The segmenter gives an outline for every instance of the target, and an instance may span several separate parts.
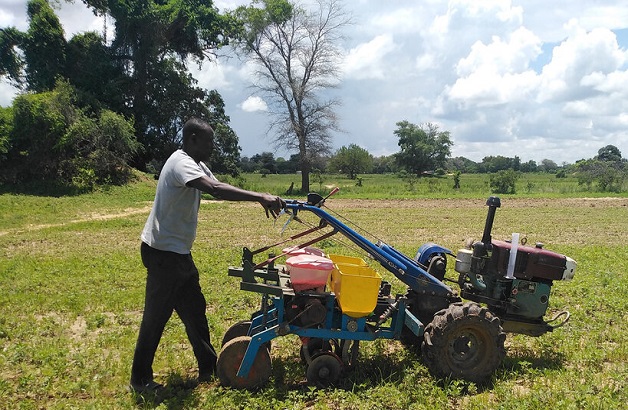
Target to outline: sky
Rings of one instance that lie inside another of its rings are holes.
[[[353,23],[343,31],[345,38],[339,46],[343,53],[340,87],[329,93],[343,102],[338,111],[342,132],[334,136],[332,150],[355,143],[376,156],[392,154],[399,151],[395,131],[397,122],[405,120],[415,124],[433,123],[451,134],[453,157],[463,156],[477,162],[488,156],[519,157],[522,161],[550,159],[560,165],[594,157],[600,148],[613,144],[628,158],[628,2],[609,0],[585,1],[561,0],[393,0],[345,0],[343,9],[351,14]],[[218,90],[224,98],[231,125],[238,135],[243,157],[268,151],[287,158],[291,154],[274,147],[272,135],[267,135],[268,115],[263,99],[251,89],[251,69],[236,58],[221,58],[199,67],[191,63],[190,70],[203,88]],[[95,16],[77,0],[72,4],[62,3],[57,12],[68,38],[76,33],[89,30],[104,31],[103,19]],[[27,30],[26,0],[0,0],[0,27],[14,26],[22,30]],[[0,83],[0,106],[10,105],[16,91],[4,79]],[[222,12],[250,2],[238,0],[213,1]]]

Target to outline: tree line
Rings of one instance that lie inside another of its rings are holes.
[[[9,81],[21,91],[11,106],[0,109],[0,163],[2,182],[16,184],[37,180],[53,180],[63,184],[123,183],[128,178],[130,167],[146,170],[159,165],[179,144],[182,125],[189,116],[196,116],[206,120],[216,129],[216,152],[211,162],[218,172],[234,172],[239,153],[237,137],[229,125],[222,98],[217,92],[200,88],[187,70],[188,61],[202,62],[211,57],[211,52],[224,45],[237,28],[231,16],[219,14],[210,2],[117,0],[82,0],[96,14],[106,16],[115,21],[113,38],[108,41],[98,32],[79,33],[66,41],[60,21],[47,0],[29,0],[27,4],[28,29],[23,32],[11,26],[0,30],[0,77]]]
[[[240,172],[285,173],[301,172],[301,191],[309,191],[310,172],[338,172],[353,178],[365,173],[397,173],[417,177],[453,173],[500,173],[511,180],[520,172],[552,172],[560,176],[573,172],[583,184],[611,191],[621,187],[626,174],[626,163],[616,146],[603,147],[595,158],[561,166],[550,160],[521,162],[520,157],[488,156],[478,163],[463,157],[451,158],[452,136],[432,123],[414,124],[404,119],[396,124],[399,152],[389,156],[376,157],[354,143],[331,152],[331,133],[340,129],[335,110],[340,100],[325,100],[321,91],[338,86],[341,29],[351,22],[338,0],[321,0],[313,11],[287,0],[260,0],[221,15],[211,1],[163,0],[81,0],[95,13],[114,21],[113,39],[97,32],[78,33],[66,41],[63,28],[48,0],[27,1],[28,29],[23,32],[13,27],[0,28],[0,77],[21,89],[10,107],[0,107],[0,183],[13,185],[43,181],[87,191],[98,184],[123,184],[129,180],[133,168],[158,174],[165,159],[180,146],[182,124],[191,116],[203,118],[215,128],[215,151],[209,165],[216,173],[236,175]],[[190,74],[186,65],[215,59],[218,49],[229,46],[245,61],[254,62],[255,86],[269,104],[270,133],[278,145],[292,154],[285,160],[267,152],[243,158],[237,135],[231,128],[222,97],[217,91],[202,89]]]
[[[341,147],[332,156],[320,156],[313,161],[317,173],[341,173],[352,179],[356,179],[359,174],[373,173],[377,174],[394,173],[405,177],[440,176],[449,173],[454,174],[454,181],[458,181],[461,173],[492,174],[490,185],[496,193],[514,193],[515,183],[520,173],[531,173],[542,172],[555,174],[558,179],[570,175],[577,177],[580,184],[603,191],[618,192],[622,190],[624,182],[628,176],[628,161],[616,146],[608,145],[599,149],[597,155],[589,159],[582,159],[573,164],[564,163],[560,165],[549,159],[544,159],[539,163],[533,160],[523,162],[519,157],[487,156],[478,163],[464,157],[452,158],[450,149],[453,144],[448,131],[440,131],[437,124],[429,123],[417,125],[406,121],[400,121],[394,133],[398,138],[399,152],[386,156],[373,156],[365,149],[355,144]],[[243,157],[239,165],[244,172],[257,172],[265,175],[273,173],[292,173],[297,170],[298,159],[293,156],[287,160],[281,157],[275,159],[272,152],[264,152],[250,157]]]
[[[342,27],[350,21],[337,0],[318,1],[318,9],[310,10],[288,0],[256,0],[231,12],[221,14],[211,1],[167,0],[82,0],[93,12],[114,22],[113,39],[97,32],[80,33],[66,41],[63,29],[48,0],[29,0],[27,6],[29,26],[25,33],[13,27],[0,28],[0,76],[22,90],[11,106],[0,109],[0,168],[4,171],[1,182],[17,184],[36,179],[51,179],[72,185],[79,175],[92,176],[93,183],[125,180],[122,164],[142,170],[155,171],[180,144],[182,126],[191,115],[205,119],[215,130],[215,152],[209,164],[215,172],[235,174],[241,151],[237,136],[230,126],[221,95],[217,91],[200,88],[186,65],[216,59],[217,50],[228,46],[243,59],[254,64],[257,90],[265,96],[270,110],[271,130],[277,144],[297,153],[304,189],[309,189],[309,175],[312,159],[329,152],[331,132],[339,128],[334,108],[340,101],[323,99],[321,91],[337,86],[339,77],[339,41]],[[113,147],[92,136],[109,132],[99,122],[103,113],[114,116],[119,127],[110,137],[123,133],[127,146]],[[98,145],[101,150],[111,150],[110,156],[121,160],[102,169],[84,160],[85,146]],[[57,104],[60,98],[70,105],[67,113]],[[78,117],[84,122],[91,121],[91,128],[75,125]],[[39,161],[48,162],[44,168],[38,165]],[[49,158],[40,158],[46,152]]]

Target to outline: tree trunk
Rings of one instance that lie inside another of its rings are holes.
[[[301,174],[301,181],[302,179],[301,187],[301,191],[304,195],[310,192],[309,176],[311,167],[310,160],[308,157],[307,150],[305,142],[305,137],[298,135],[299,143],[300,164]]]
[[[309,184],[309,173],[310,175],[309,167],[307,170],[303,168],[302,169],[302,173],[301,177],[302,181],[302,188],[301,190],[304,194],[309,193],[310,189]]]

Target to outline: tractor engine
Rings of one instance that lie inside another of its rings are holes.
[[[567,256],[543,249],[543,244],[538,243],[533,247],[518,244],[517,234],[513,234],[513,241],[509,242],[491,239],[490,233],[496,208],[500,206],[499,198],[491,197],[487,203],[489,210],[482,240],[473,243],[472,249],[462,249],[457,253],[455,270],[460,274],[458,281],[461,289],[461,297],[488,305],[490,309],[502,319],[504,330],[512,332],[537,336],[553,329],[543,318],[548,308],[551,287],[554,280],[571,280],[575,275],[576,262]]]

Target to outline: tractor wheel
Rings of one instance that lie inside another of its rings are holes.
[[[260,346],[256,355],[251,369],[246,377],[238,377],[237,373],[251,340],[249,336],[241,336],[233,339],[223,346],[218,358],[217,365],[217,373],[222,385],[242,389],[252,389],[263,386],[269,379],[272,371],[270,354],[264,345]]]
[[[225,346],[228,342],[237,337],[243,336],[247,336],[250,327],[252,322],[249,320],[243,320],[238,322],[237,322],[227,329],[223,337],[221,346]],[[271,340],[262,344],[270,351],[271,349]]]
[[[431,323],[426,327],[422,347],[423,360],[434,377],[462,379],[472,382],[479,383],[486,381],[500,364],[505,356],[505,349],[504,344],[506,336],[501,326],[499,318],[495,316],[487,309],[475,303],[456,303],[436,313]]]
[[[307,368],[306,373],[307,380],[309,385],[324,388],[333,385],[339,380],[342,370],[342,364],[340,359],[334,353],[328,352],[323,352],[314,357]]]

